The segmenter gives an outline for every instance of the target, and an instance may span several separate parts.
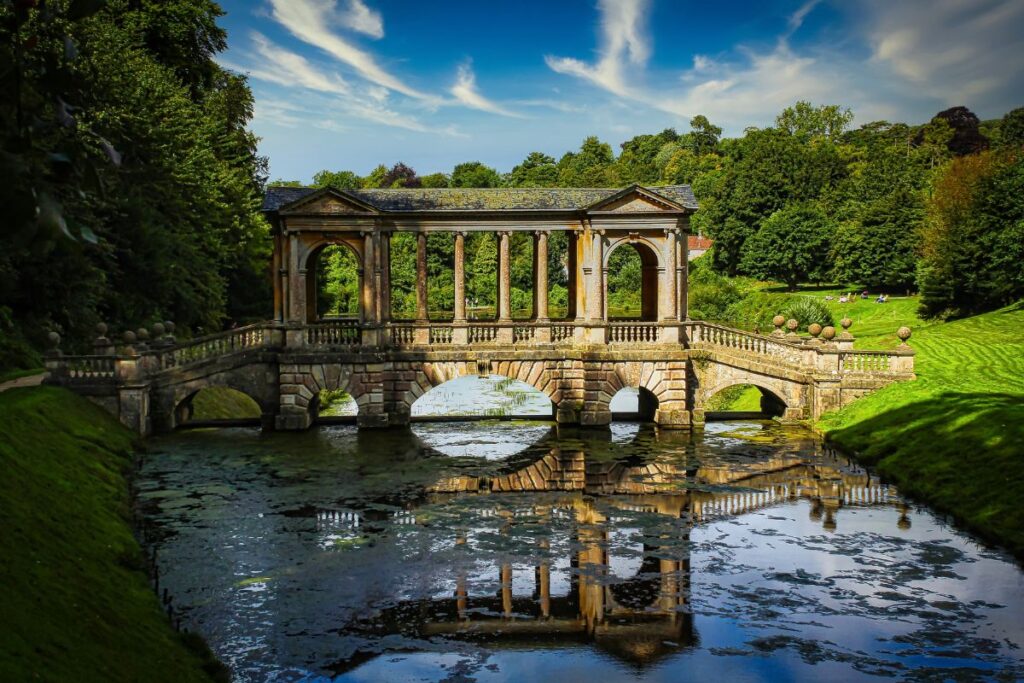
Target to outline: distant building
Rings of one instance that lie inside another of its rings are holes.
[[[710,249],[713,244],[713,240],[701,235],[688,235],[688,248],[689,260],[692,260],[700,256]]]

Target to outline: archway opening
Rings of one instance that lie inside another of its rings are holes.
[[[182,399],[175,408],[175,425],[180,426],[198,426],[224,424],[260,424],[262,411],[260,406],[253,398],[242,392],[225,386],[213,386],[196,391]]]
[[[312,254],[307,265],[307,303],[309,320],[342,319],[358,319],[360,315],[360,269],[358,256],[350,246],[343,244],[328,244]]]
[[[635,242],[623,244],[613,250],[609,256],[607,265],[606,290],[607,317],[611,320],[627,320],[656,321],[658,317],[658,261],[655,252],[647,245]]]
[[[342,389],[322,389],[311,401],[309,407],[313,422],[327,423],[334,422],[349,423],[355,421],[358,414],[358,405],[355,399],[349,393]]]
[[[469,375],[450,380],[431,389],[416,400],[411,407],[411,417],[417,421],[472,419],[513,419],[517,418],[538,419],[553,417],[555,406],[547,395],[523,381],[493,374],[485,376]]]
[[[767,389],[753,384],[737,384],[722,389],[709,398],[705,407],[707,420],[721,420],[751,418],[767,418],[780,417],[785,413],[786,405],[784,401],[774,393]]]
[[[615,394],[609,403],[609,409],[612,414],[613,421],[630,422],[653,422],[660,401],[653,393],[642,387],[624,387]]]

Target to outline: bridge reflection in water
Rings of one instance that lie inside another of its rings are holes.
[[[677,450],[649,460],[635,453],[625,458],[609,457],[621,444],[603,450],[590,440],[574,449],[564,433],[549,446],[544,439],[503,470],[490,475],[459,475],[444,477],[431,484],[414,505],[387,513],[323,510],[317,514],[317,530],[325,547],[373,527],[400,536],[402,531],[455,520],[443,548],[433,548],[442,575],[448,574],[444,592],[397,601],[355,624],[355,632],[375,639],[399,634],[417,642],[455,639],[496,649],[529,649],[584,642],[634,665],[646,665],[699,643],[691,609],[691,531],[700,525],[803,499],[811,500],[811,518],[828,531],[836,529],[840,510],[851,505],[894,507],[893,521],[903,529],[909,524],[906,507],[894,490],[849,462],[828,451],[809,459],[802,444],[791,453],[774,447],[771,457],[750,459],[750,441],[736,440],[735,459],[729,458],[726,434],[726,456],[702,461],[697,452],[680,458]],[[336,670],[345,671],[377,656],[369,653],[338,664]]]

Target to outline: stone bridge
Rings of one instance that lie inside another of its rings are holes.
[[[372,332],[392,340],[388,344],[363,345],[360,324],[349,321],[294,328],[271,321],[183,343],[173,342],[160,324],[153,339],[142,343],[131,333],[128,343],[115,344],[103,336],[97,342],[97,354],[76,356],[49,353],[47,383],[67,386],[104,406],[141,435],[170,430],[188,419],[192,397],[205,387],[229,387],[251,396],[261,408],[264,428],[304,430],[317,420],[319,396],[322,390],[345,390],[356,400],[360,427],[385,427],[408,424],[413,402],[435,386],[466,375],[499,375],[523,381],[549,397],[557,423],[599,427],[611,422],[610,400],[622,387],[639,389],[641,417],[667,428],[701,428],[708,399],[723,389],[744,383],[757,386],[784,420],[814,419],[886,384],[913,377],[913,351],[905,345],[891,351],[853,351],[850,334],[834,338],[834,330],[826,329],[824,337],[801,337],[778,330],[771,335],[759,335],[698,321],[684,322],[671,334],[678,342],[609,341],[603,344],[577,343],[572,332],[559,341],[541,342],[518,328],[537,329],[516,323],[512,343],[484,342],[464,345],[446,341],[439,324],[431,324],[425,336],[434,342],[416,343],[415,323],[393,323]],[[607,335],[657,339],[662,332],[657,324],[627,323]],[[288,341],[299,338],[297,348]]]
[[[765,408],[788,419],[813,419],[885,384],[913,376],[913,352],[906,346],[887,352],[853,351],[850,333],[827,328],[806,339],[783,330],[780,318],[771,336],[752,334],[690,319],[687,307],[689,218],[698,206],[688,185],[624,188],[362,189],[270,187],[263,205],[273,236],[273,316],[272,320],[179,344],[162,323],[124,336],[120,345],[101,335],[91,356],[63,356],[54,348],[48,361],[48,382],[68,386],[104,405],[141,434],[171,429],[189,417],[192,396],[207,386],[227,386],[248,394],[260,405],[265,428],[304,429],[316,421],[320,391],[342,389],[356,398],[360,427],[406,425],[413,401],[436,385],[460,376],[498,374],[525,382],[547,395],[558,423],[600,426],[611,421],[610,400],[623,386],[639,389],[641,415],[666,428],[701,427],[708,400],[717,392],[737,384],[754,384],[763,391]],[[348,319],[333,318],[320,308],[321,255],[329,248],[340,249],[354,259],[358,310]],[[469,234],[478,244],[489,235],[495,239],[496,270],[493,319],[483,320],[467,308],[465,254]],[[453,309],[446,320],[432,319],[428,306],[428,238],[445,239],[451,238]],[[398,321],[392,314],[392,240],[415,238],[415,319]],[[639,268],[638,309],[619,319],[609,307],[611,255],[622,248]],[[528,318],[516,319],[511,304],[511,257],[513,245],[532,252],[532,307]],[[559,278],[565,283],[566,302],[557,319],[549,313],[549,283]],[[567,253],[552,269],[549,240],[556,232]]]

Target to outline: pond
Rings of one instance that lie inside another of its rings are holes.
[[[638,424],[613,424],[610,430],[559,429],[546,422],[493,421],[470,423],[417,423],[408,431],[359,432],[354,426],[322,426],[303,433],[267,433],[242,428],[183,431],[150,442],[137,483],[140,521],[147,544],[156,550],[162,588],[168,589],[183,626],[202,633],[239,681],[674,681],[869,680],[884,677],[919,680],[1011,680],[1024,678],[1024,574],[1008,556],[982,546],[840,455],[827,451],[811,433],[765,420],[710,423],[703,434],[664,431]]]

